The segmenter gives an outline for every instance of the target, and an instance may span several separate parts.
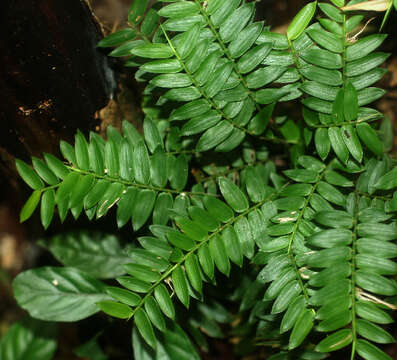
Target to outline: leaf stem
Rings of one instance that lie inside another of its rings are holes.
[[[176,263],[172,266],[162,275],[160,279],[153,284],[145,296],[141,299],[140,303],[136,306],[132,313],[131,318],[133,317],[136,312],[143,306],[147,298],[151,296],[155,288],[162,283],[171,275],[174,270],[182,265],[190,256],[194,254],[203,246],[207,244],[210,240],[214,238],[218,235],[226,228],[232,225],[240,219],[246,216],[253,211],[259,208],[265,203],[272,200],[280,192],[290,183],[286,183],[282,188],[276,191],[271,194],[264,200],[256,204],[248,209],[244,212],[235,217],[231,220],[223,225],[219,226],[218,229],[213,232],[205,239],[200,242],[191,250],[184,255],[183,258]]]
[[[287,143],[283,139],[271,138],[262,136],[258,136],[258,135],[252,132],[236,123],[220,109],[217,105],[206,93],[202,88],[188,68],[177,50],[174,46],[166,31],[162,25],[160,26],[166,38],[169,45],[174,53],[175,56],[179,62],[185,72],[188,76],[190,80],[199,91],[201,95],[215,111],[217,111],[220,116],[224,119],[229,122],[232,126],[242,131],[251,136],[256,137],[262,140],[269,141],[277,143]]]
[[[122,178],[116,178],[105,175],[101,175],[88,171],[76,168],[72,166],[65,166],[70,170],[77,173],[84,175],[91,175],[97,179],[102,179],[107,181],[116,183],[120,183],[124,185],[144,189],[146,189],[173,194],[184,194],[187,196],[207,196],[205,195],[217,197],[220,195],[218,195],[202,192],[195,192],[183,191],[172,189],[158,187],[150,185],[141,184],[121,179]]]

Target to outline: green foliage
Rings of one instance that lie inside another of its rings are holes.
[[[16,360],[22,360],[28,358],[34,360],[51,360],[57,348],[56,336],[57,330],[56,324],[54,323],[40,321],[30,318],[26,318],[11,326],[1,339],[0,344],[0,359],[5,360],[9,359]]]
[[[262,346],[273,347],[271,359],[324,359],[329,353],[350,347],[351,359],[390,359],[379,347],[395,341],[383,326],[393,322],[389,309],[395,309],[397,240],[397,171],[388,153],[392,146],[391,122],[370,105],[386,93],[373,85],[387,72],[381,66],[389,56],[377,50],[387,38],[382,34],[353,34],[364,18],[341,11],[346,1],[309,2],[288,26],[287,36],[276,33],[255,18],[255,2],[235,0],[161,1],[148,8],[148,1],[134,1],[129,14],[129,27],[102,39],[98,46],[115,47],[110,56],[127,56],[126,66],[137,67],[136,80],[146,83],[143,109],[145,116],[142,136],[130,123],[123,122],[122,133],[109,126],[106,141],[93,132],[88,139],[78,131],[74,145],[61,141],[63,161],[46,153],[43,160],[32,158],[33,168],[19,159],[16,164],[21,177],[34,191],[21,212],[21,221],[27,220],[39,204],[42,224],[47,229],[57,212],[62,223],[70,211],[76,220],[83,211],[90,220],[105,216],[114,207],[118,228],[131,222],[136,238],[124,248],[116,237],[84,232],[59,235],[42,243],[66,268],[40,268],[20,274],[14,281],[15,298],[33,316],[44,320],[76,321],[100,310],[114,317],[133,321],[133,348],[135,359],[199,359],[195,346],[211,352],[206,337],[239,339],[235,352],[243,356]],[[293,104],[302,110],[297,113],[283,103]],[[116,279],[108,286],[98,279]]]

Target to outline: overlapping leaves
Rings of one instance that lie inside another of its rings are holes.
[[[314,130],[314,137],[317,153],[324,160],[329,155],[331,148],[342,162],[346,163],[351,158],[361,163],[364,154],[363,145],[375,155],[381,155],[383,151],[383,146],[371,124],[375,120],[382,118],[382,114],[375,110],[364,107],[384,95],[385,91],[371,86],[382,78],[387,70],[379,67],[388,58],[388,54],[380,52],[374,52],[387,37],[381,34],[375,34],[358,38],[351,36],[362,19],[361,15],[348,17],[337,8],[330,4],[324,3],[319,3],[319,7],[326,17],[320,18],[319,22],[312,25],[291,45],[295,56],[296,66],[302,78],[301,90],[307,95],[302,101],[304,105],[303,115],[307,125]]]
[[[17,168],[22,178],[34,191],[21,212],[21,221],[28,219],[41,201],[40,213],[43,226],[47,228],[51,223],[56,207],[61,221],[64,221],[69,210],[76,219],[83,210],[90,219],[103,217],[117,203],[117,223],[120,228],[131,220],[135,232],[142,227],[151,215],[154,224],[166,224],[169,219],[169,209],[173,209],[175,196],[183,193],[188,177],[188,164],[186,154],[175,155],[165,152],[162,139],[155,123],[147,117],[144,123],[145,137],[141,137],[133,126],[127,122],[123,122],[123,135],[112,127],[108,127],[107,132],[108,137],[107,142],[95,133],[90,133],[90,143],[81,132],[77,133],[74,147],[64,141],[61,142],[61,151],[67,163],[49,154],[44,154],[44,161],[37,158],[32,159],[33,169],[21,160],[16,161]],[[187,192],[187,196],[195,194]]]
[[[146,91],[161,94],[158,104],[163,106],[167,103],[174,103],[170,118],[174,125],[182,121],[188,121],[181,127],[181,134],[186,136],[201,135],[196,146],[197,151],[204,151],[215,148],[216,151],[226,152],[238,147],[248,134],[257,136],[263,134],[268,127],[275,102],[293,100],[301,95],[297,82],[299,75],[296,70],[288,68],[293,62],[285,36],[271,33],[268,28],[264,28],[263,22],[253,22],[254,12],[254,3],[236,0],[230,1],[210,1],[207,6],[205,2],[194,0],[166,4],[157,12],[165,21],[159,26],[161,30],[151,43],[141,45],[129,51],[133,55],[151,60],[141,66],[136,76],[150,81]],[[263,89],[274,82],[285,85],[280,88]],[[156,89],[167,89],[159,93]]]
[[[392,320],[385,310],[388,296],[394,296],[397,291],[397,283],[391,278],[397,270],[397,266],[393,259],[396,245],[391,241],[397,238],[397,227],[391,219],[391,197],[373,195],[379,180],[387,171],[387,162],[373,159],[367,164],[367,169],[359,178],[357,188],[354,192],[348,169],[342,175],[340,163],[334,162],[327,166],[313,158],[303,157],[298,160],[304,168],[285,171],[285,175],[296,182],[281,191],[289,198],[280,197],[272,203],[271,224],[268,228],[267,237],[259,245],[260,251],[255,260],[266,264],[256,279],[258,283],[269,283],[263,299],[272,302],[271,314],[284,313],[280,325],[280,334],[290,331],[288,349],[295,349],[312,330],[328,335],[315,347],[318,352],[331,352],[353,344],[352,351],[367,359],[387,359],[387,355],[370,342],[386,343],[394,341],[390,334],[375,324],[387,324]],[[374,248],[380,248],[379,252],[374,252]]]
[[[143,248],[130,249],[129,254],[134,263],[123,265],[129,275],[117,278],[118,282],[128,290],[113,287],[108,289],[108,293],[117,301],[109,301],[98,303],[102,310],[114,316],[122,318],[134,317],[137,328],[148,344],[155,347],[156,339],[154,328],[162,332],[166,331],[165,317],[175,319],[175,308],[170,294],[171,290],[183,305],[189,308],[191,296],[201,299],[203,290],[203,283],[213,281],[216,269],[228,277],[232,262],[242,267],[244,257],[253,258],[255,245],[263,233],[263,212],[261,208],[265,203],[267,198],[274,196],[274,188],[265,185],[270,176],[265,176],[262,180],[255,179],[256,193],[249,199],[254,203],[251,207],[246,194],[232,182],[225,178],[219,178],[219,186],[226,203],[214,197],[207,196],[203,197],[201,205],[191,206],[186,209],[186,213],[176,214],[174,221],[179,229],[167,226],[153,225],[149,228],[156,237],[137,238]]]

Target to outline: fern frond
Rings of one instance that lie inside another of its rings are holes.
[[[296,66],[302,78],[301,90],[308,95],[301,101],[304,105],[303,114],[306,123],[314,132],[314,140],[318,154],[324,161],[332,148],[340,160],[345,163],[351,157],[361,163],[363,156],[362,142],[376,155],[380,155],[384,152],[382,145],[377,138],[376,133],[369,123],[380,119],[384,116],[377,111],[363,106],[369,104],[383,96],[385,91],[371,86],[384,76],[386,70],[378,67],[387,59],[388,54],[374,51],[380,46],[387,36],[376,33],[359,39],[350,35],[360,22],[363,17],[355,16],[350,18],[332,5],[325,3],[319,3],[320,8],[326,16],[317,23],[313,24],[296,40],[290,43]]]
[[[117,203],[117,222],[119,227],[124,226],[132,217],[132,224],[135,231],[141,228],[153,213],[153,223],[165,225],[169,219],[168,209],[173,208],[175,196],[203,196],[206,192],[194,192],[184,191],[189,174],[186,155],[182,154],[176,156],[164,151],[162,139],[154,122],[147,118],[144,123],[145,137],[141,137],[131,124],[123,122],[123,136],[114,128],[108,126],[108,137],[107,142],[93,132],[88,143],[83,134],[78,131],[74,147],[62,140],[61,151],[68,164],[49,154],[44,155],[45,161],[33,157],[33,170],[21,160],[17,160],[17,169],[22,177],[35,191],[21,212],[21,220],[27,220],[41,200],[41,220],[46,229],[50,224],[57,206],[61,221],[65,221],[69,209],[76,219],[84,210],[89,219],[102,217]]]
[[[198,151],[214,150],[226,152],[239,146],[248,134],[267,141],[278,140],[271,136],[261,136],[267,129],[276,102],[291,100],[300,96],[299,84],[294,84],[298,79],[296,70],[287,68],[292,63],[290,53],[272,49],[273,45],[278,49],[283,48],[284,38],[263,29],[263,22],[252,22],[255,4],[243,2],[240,7],[238,2],[221,1],[207,7],[203,1],[195,0],[181,3],[173,2],[165,6],[159,11],[159,15],[169,19],[160,26],[164,33],[165,43],[145,45],[149,52],[137,55],[157,60],[147,62],[140,67],[137,76],[149,79],[148,91],[152,92],[156,89],[172,88],[161,95],[159,104],[170,102],[185,102],[170,113],[170,121],[186,121],[181,130],[182,136],[201,135],[196,147]],[[257,91],[279,80],[282,84],[289,83],[281,88],[271,88]],[[179,8],[189,8],[189,13],[184,17]],[[171,32],[178,32],[174,37]],[[263,108],[260,104],[268,105]]]
[[[272,198],[276,196],[276,192],[269,187],[262,185],[263,195],[260,199],[256,196],[252,199],[256,203],[250,207],[248,198],[239,188],[230,181],[224,178],[219,178],[220,189],[228,205],[213,197],[203,197],[204,209],[197,206],[188,207],[188,215],[180,215],[175,217],[175,222],[180,230],[165,226],[153,225],[149,228],[156,235],[159,246],[166,241],[174,250],[165,258],[157,256],[153,248],[149,250],[133,249],[128,253],[135,262],[124,266],[126,270],[131,276],[118,279],[120,284],[132,291],[145,294],[131,312],[131,316],[146,309],[146,302],[155,300],[163,313],[170,318],[174,317],[174,307],[168,291],[164,284],[168,284],[182,304],[189,308],[190,296],[202,298],[203,282],[213,281],[216,267],[223,275],[229,276],[231,266],[230,261],[242,267],[243,257],[252,258],[254,254],[255,242],[260,240],[264,230],[263,212],[266,208],[262,208]],[[147,315],[155,327],[156,320]],[[149,344],[153,342],[142,334]],[[123,302],[122,297],[115,298]],[[110,314],[106,307],[102,309]],[[157,241],[153,238],[152,245]]]

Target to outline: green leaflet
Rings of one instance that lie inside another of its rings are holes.
[[[23,222],[30,218],[40,201],[41,196],[41,192],[37,190],[35,190],[28,199],[24,206],[23,207],[20,214],[20,222]],[[44,222],[47,223],[48,221],[48,213],[47,215],[46,213]],[[45,199],[46,201],[45,205],[47,208],[47,195]],[[47,209],[43,211],[43,212],[47,212]]]
[[[300,11],[292,21],[287,30],[287,36],[290,41],[294,40],[299,37],[299,36],[305,29],[310,22],[316,10],[317,2],[313,1],[300,10]]]
[[[220,178],[219,183],[220,189],[223,195],[227,202],[235,211],[240,212],[244,212],[248,207],[248,200],[238,187],[231,182],[231,181],[224,178]]]
[[[15,279],[13,283],[14,294],[19,304],[34,317],[40,319],[50,321],[76,321],[90,316],[98,311],[97,302],[108,299],[108,295],[106,295],[103,283],[85,273],[73,268],[44,267],[26,271],[18,275]],[[69,308],[68,312],[63,311],[64,308]],[[74,305],[79,303],[79,307]]]
[[[133,313],[131,308],[128,306],[122,303],[117,302],[108,300],[104,300],[106,301],[101,301],[97,303],[97,305],[102,311],[111,316],[116,317],[122,319],[127,319],[131,317]]]
[[[350,329],[344,329],[337,332],[336,332],[324,339],[317,345],[316,350],[322,352],[326,352],[335,351],[340,349],[348,345],[352,342],[353,338],[353,336]]]
[[[23,360],[28,353],[31,360],[48,360],[52,359],[57,347],[56,337],[57,333],[56,323],[39,321],[31,318],[26,318],[13,324],[2,337],[0,344],[0,357],[5,360],[11,356],[13,360]]]

